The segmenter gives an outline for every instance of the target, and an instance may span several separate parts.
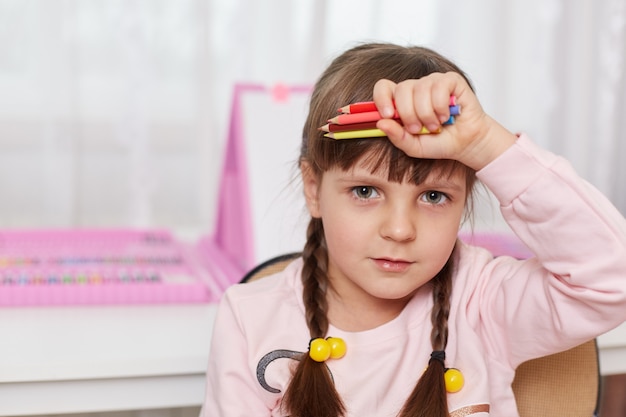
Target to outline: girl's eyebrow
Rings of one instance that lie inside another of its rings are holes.
[[[441,189],[445,189],[454,191],[459,192],[463,192],[465,189],[465,182],[459,179],[459,182],[447,179],[448,178],[438,178],[436,179],[427,179],[420,185],[428,188]]]
[[[351,170],[343,172],[341,176],[338,178],[338,182],[345,183],[356,184],[361,183],[366,184],[377,185],[389,183],[389,181],[385,175],[374,174],[367,172],[355,172]],[[456,192],[460,193],[465,191],[465,181],[461,179],[455,181],[445,177],[437,177],[435,178],[428,178],[423,182],[418,185],[419,187],[437,190],[443,189],[452,192]]]
[[[368,172],[356,172],[353,170],[349,170],[341,173],[338,180],[342,182],[369,182],[367,183],[376,182],[382,182],[386,183],[389,182],[386,175],[377,174]]]
[[[386,176],[381,176],[369,174],[356,173],[352,172],[345,172],[337,178],[336,182],[338,186],[344,187],[365,186],[369,186],[377,188],[384,188],[389,182]]]

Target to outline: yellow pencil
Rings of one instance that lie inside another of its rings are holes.
[[[363,130],[358,130],[335,132],[330,132],[325,134],[324,136],[330,138],[338,140],[343,139],[351,139],[368,138],[385,137],[387,136],[382,130],[378,129],[365,129]],[[440,129],[434,132],[432,132],[427,129],[424,126],[419,134],[424,134],[439,133]]]

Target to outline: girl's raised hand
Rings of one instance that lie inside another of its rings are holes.
[[[507,130],[485,113],[473,92],[463,77],[454,71],[447,73],[434,73],[419,79],[409,80],[398,83],[383,79],[378,81],[374,88],[374,100],[379,111],[385,118],[378,122],[377,127],[384,131],[396,146],[412,157],[435,159],[455,159],[476,170],[482,168],[511,146],[515,142],[516,136]],[[456,102],[461,108],[461,115],[457,116],[454,124],[441,126],[449,117],[449,102],[451,94],[456,97]],[[433,132],[441,128],[441,132],[437,134],[419,134],[423,126]],[[394,112],[394,103],[402,124],[391,118]]]

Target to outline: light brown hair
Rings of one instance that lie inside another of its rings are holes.
[[[300,163],[305,162],[319,179],[325,171],[335,167],[347,170],[365,157],[372,171],[386,170],[389,180],[397,182],[410,181],[419,185],[434,169],[440,175],[451,175],[458,172],[465,174],[468,199],[475,181],[475,172],[461,163],[450,160],[429,160],[409,157],[397,148],[386,138],[374,139],[334,140],[325,138],[318,128],[337,113],[337,109],[347,104],[372,100],[373,87],[378,80],[383,78],[398,82],[408,79],[417,79],[434,72],[456,72],[467,78],[455,64],[430,49],[414,46],[407,47],[383,43],[369,43],[356,46],[335,58],[316,83],[311,98],[308,116],[304,126],[300,157]],[[345,415],[346,410],[325,364],[316,362],[306,353],[299,360],[284,396],[282,406],[293,417],[339,417]],[[329,327],[325,289],[328,285],[328,256],[323,226],[320,218],[312,218],[307,229],[307,239],[303,252],[303,299],[311,338],[326,337]],[[444,379],[445,366],[442,360],[432,359],[423,375],[416,375],[417,385],[399,413],[399,417],[448,417],[447,403]],[[432,326],[431,343],[434,352],[445,352],[448,335],[448,319],[454,262],[454,252],[445,266],[430,282],[433,293],[434,305],[431,315]]]

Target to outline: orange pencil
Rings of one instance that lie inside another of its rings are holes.
[[[328,120],[329,123],[340,124],[340,125],[349,124],[368,122],[377,121],[383,118],[378,111],[368,111],[370,112],[351,113],[341,114],[332,118]],[[394,118],[399,118],[399,114],[395,111]]]
[[[368,112],[348,114],[341,114],[332,118],[328,120],[329,124],[348,125],[356,124],[358,123],[375,122],[382,119],[382,116],[376,111],[372,112]],[[448,121],[443,124],[454,124],[454,115],[451,115]],[[395,119],[399,119],[398,113],[396,112],[393,118]]]

